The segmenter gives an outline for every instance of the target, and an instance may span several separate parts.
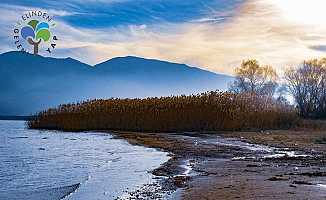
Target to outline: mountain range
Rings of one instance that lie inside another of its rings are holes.
[[[216,90],[225,90],[229,82],[234,79],[230,76],[218,74],[187,65],[129,56],[125,57],[117,57],[96,65],[92,66],[71,58],[66,58],[62,59],[56,58],[37,56],[26,53],[18,52],[8,52],[0,55],[0,116],[21,115],[30,115],[48,108],[62,104],[83,101],[88,99],[111,98],[141,98],[153,96],[165,96],[186,94],[195,94],[207,91]]]

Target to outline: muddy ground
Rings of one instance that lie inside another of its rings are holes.
[[[237,199],[261,199],[266,200],[273,199],[286,200],[290,199],[307,200],[321,200],[326,199],[326,147],[322,138],[326,137],[326,132],[306,129],[299,130],[247,132],[225,132],[203,133],[182,133],[176,134],[168,133],[145,133],[115,132],[116,137],[127,139],[130,143],[155,148],[170,152],[172,159],[151,173],[158,176],[167,177],[161,180],[154,186],[146,186],[142,189],[131,194],[133,199],[162,199],[165,195],[177,190],[177,194],[169,198],[190,200],[203,199],[220,200]]]

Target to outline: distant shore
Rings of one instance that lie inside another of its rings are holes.
[[[35,116],[12,116],[0,115],[0,120],[13,120],[22,121],[26,121],[35,119]]]

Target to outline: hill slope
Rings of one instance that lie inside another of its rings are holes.
[[[61,59],[41,57],[19,52],[9,52],[0,55],[0,100],[0,115],[25,115],[32,114],[41,110],[63,103],[75,102],[94,98],[127,97],[131,98],[136,97],[161,96],[197,93],[210,90],[226,89],[228,83],[233,78],[229,76],[221,75],[185,65],[134,57],[121,57],[112,59],[94,66],[87,65],[71,58]]]

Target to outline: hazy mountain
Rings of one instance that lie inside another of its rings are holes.
[[[233,78],[229,76],[221,75],[185,65],[134,57],[120,57],[112,59],[94,66],[91,66],[70,58],[63,59],[49,58],[18,52],[9,52],[0,55],[0,115],[27,115],[59,104],[79,101],[96,98],[123,97],[137,97],[160,96],[197,93],[205,91],[218,89],[222,90],[226,89],[227,85]]]

